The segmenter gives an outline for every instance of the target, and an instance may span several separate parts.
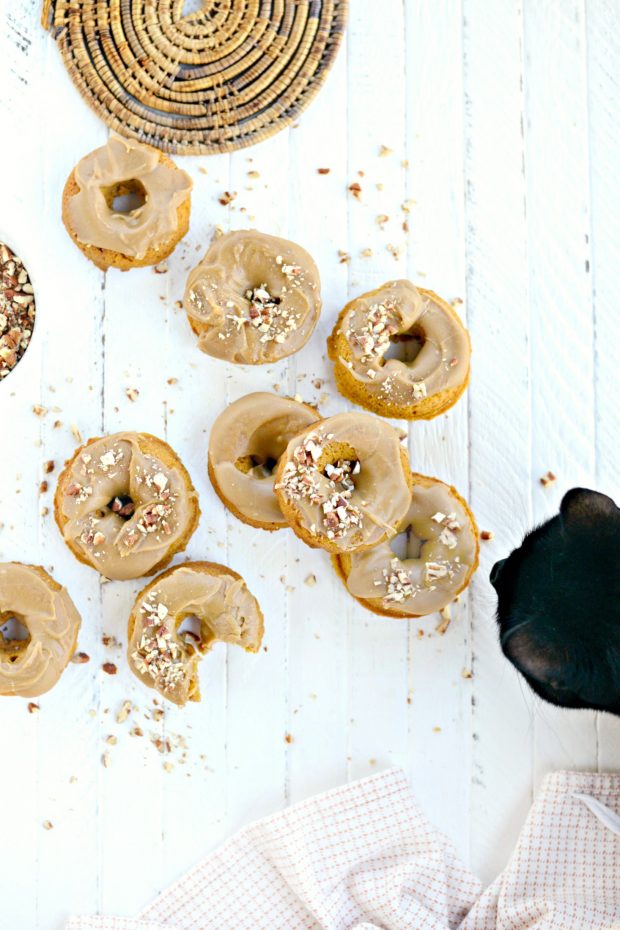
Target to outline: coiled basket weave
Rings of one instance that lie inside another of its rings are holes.
[[[348,0],[205,0],[186,13],[186,0],[43,0],[42,24],[51,30],[70,75],[85,100],[112,129],[175,154],[207,154],[234,150],[264,140],[294,121],[318,91],[337,53],[346,23]]]

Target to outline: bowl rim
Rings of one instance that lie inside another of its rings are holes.
[[[39,250],[37,246],[36,235],[27,236],[17,222],[14,229],[5,229],[4,222],[0,226],[0,242],[8,246],[11,250],[23,263],[28,273],[33,289],[35,301],[35,319],[30,342],[24,353],[15,366],[4,378],[0,379],[0,400],[4,390],[14,391],[19,389],[20,384],[24,378],[32,378],[33,374],[32,365],[37,366],[37,351],[33,351],[33,347],[37,350],[41,339],[43,335],[40,316],[42,299],[41,275],[37,269],[40,268]],[[4,387],[8,384],[9,388]]]

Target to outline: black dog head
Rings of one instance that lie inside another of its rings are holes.
[[[558,706],[604,710],[620,715],[620,510],[611,498],[594,491],[576,488],[565,495],[558,515],[528,534],[519,548],[493,567],[490,578],[498,597],[497,618],[503,652],[540,697]]]

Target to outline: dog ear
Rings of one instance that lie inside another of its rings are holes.
[[[620,511],[613,500],[608,496],[599,492],[582,488],[573,488],[566,493],[561,503],[560,513],[563,524],[566,529],[590,528],[604,520],[620,521]]]

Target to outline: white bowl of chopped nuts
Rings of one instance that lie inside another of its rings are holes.
[[[36,328],[37,297],[28,258],[32,250],[21,251],[24,237],[0,227],[0,390],[3,383],[9,379],[13,390],[22,371],[21,377],[28,376],[27,351],[31,346]]]

